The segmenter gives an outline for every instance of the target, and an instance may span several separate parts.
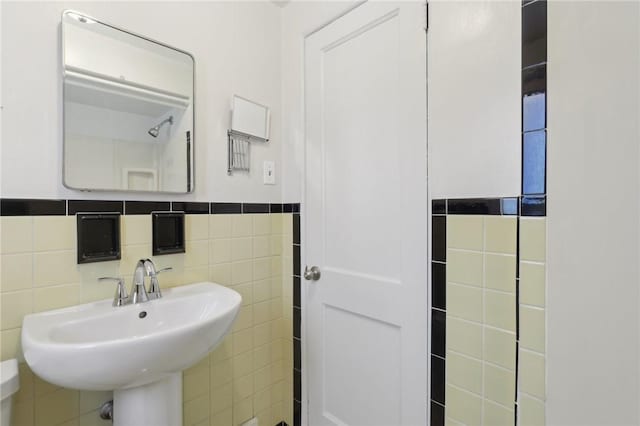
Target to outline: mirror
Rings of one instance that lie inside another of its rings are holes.
[[[62,18],[64,111],[64,159],[63,182],[67,188],[85,190],[133,191],[177,193],[193,192],[194,148],[194,58],[188,53],[128,32],[74,11],[65,11]]]

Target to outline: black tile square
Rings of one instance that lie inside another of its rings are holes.
[[[293,392],[294,400],[296,400],[301,401],[302,397],[301,380],[301,372],[298,370],[294,370],[293,373],[293,382],[294,380]]]
[[[523,196],[521,200],[521,216],[546,216],[546,196]]]
[[[432,355],[431,358],[431,382],[430,386],[431,392],[431,399],[444,405],[445,403],[445,360]]]
[[[296,276],[300,276],[301,274],[301,249],[299,245],[293,245],[293,275]]]
[[[293,243],[296,244],[300,244],[300,214],[295,213],[297,214],[293,214]]]
[[[0,214],[3,216],[18,216],[41,215],[67,215],[67,205],[66,200],[25,199],[2,199],[0,202]]]
[[[283,213],[299,213],[300,211],[300,203],[283,203],[282,208],[283,206]]]
[[[546,125],[546,65],[542,64],[522,71],[522,86],[523,92],[522,96],[523,132],[545,129]]]
[[[432,214],[446,214],[446,200],[442,199],[438,200],[432,200]]]
[[[225,203],[213,202],[210,206],[210,210],[211,214],[238,214],[242,213],[242,203]]]
[[[294,306],[293,311],[293,337],[300,339],[301,337],[301,309]]]
[[[270,212],[273,213],[282,213],[283,211],[283,207],[281,203],[277,203],[279,204],[270,204]]]
[[[516,278],[516,301],[515,318],[516,340],[516,367],[517,365],[517,355],[518,357],[517,346],[520,335],[519,330],[520,332],[520,308],[519,310],[520,304],[520,280]],[[517,378],[517,368],[516,370],[516,380]],[[517,379],[516,382],[517,384]]]
[[[298,339],[294,338],[293,341],[293,346],[294,350],[293,357],[294,365],[294,369],[302,371],[301,370],[301,341]]]
[[[122,201],[87,200],[68,200],[68,215],[74,215],[77,213],[103,213],[110,212],[122,214],[124,213],[124,202]]]
[[[430,407],[430,421],[429,426],[444,426],[445,422],[444,406],[441,405],[431,400]]]
[[[547,61],[547,2],[544,0],[540,0],[533,3],[527,4],[522,10],[522,68],[545,62]]]
[[[469,199],[451,199],[447,200],[447,211],[449,215],[453,214],[468,215],[501,215],[501,200],[496,198],[471,198]]]
[[[125,201],[125,215],[142,215],[149,214],[153,212],[162,211],[170,211],[171,207],[170,202],[141,201]]]
[[[301,307],[301,277],[297,276],[293,276],[293,306],[297,307]]]
[[[173,211],[183,212],[187,214],[209,214],[210,210],[210,204],[203,202],[172,202],[171,210]]]
[[[446,262],[446,216],[432,216],[432,259],[438,261]]]
[[[242,206],[242,211],[244,214],[269,213],[270,211],[270,204],[264,203],[243,203]]]
[[[431,350],[432,354],[434,354],[444,358],[446,351],[446,314],[443,312],[432,308],[432,335]]]
[[[444,310],[446,309],[446,264],[432,262],[432,307]]]
[[[293,422],[293,426],[301,426],[302,409],[300,401],[295,401],[294,399],[294,404]]]
[[[546,193],[546,133],[543,129],[539,131],[528,132],[523,135],[522,158],[522,195],[542,194]]]

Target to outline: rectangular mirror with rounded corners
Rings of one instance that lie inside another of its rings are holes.
[[[83,190],[134,191],[176,193],[191,193],[194,188],[194,115],[195,69],[193,55],[183,51],[115,27],[78,12],[66,10],[62,17],[62,28],[64,161],[63,182],[67,188]]]

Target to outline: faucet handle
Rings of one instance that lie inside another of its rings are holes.
[[[124,286],[124,282],[123,278],[119,277],[101,277],[97,279],[99,282],[106,281],[117,281],[117,286],[116,291],[112,305],[115,307],[122,306],[127,303],[128,299],[127,291]]]
[[[166,272],[174,270],[172,267],[167,267],[156,271],[155,270],[153,275],[150,276],[150,285],[148,293],[150,299],[158,299],[162,297],[162,295],[157,275]]]

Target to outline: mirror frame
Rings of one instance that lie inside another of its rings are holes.
[[[195,56],[191,53],[151,38],[122,28],[105,21],[97,19],[90,15],[73,9],[64,9],[61,15],[60,27],[61,45],[61,52],[60,56],[61,62],[61,74],[62,94],[61,99],[62,121],[61,129],[62,133],[62,184],[67,189],[85,192],[115,192],[149,194],[190,194],[195,191],[196,181],[195,149],[196,143],[196,63]],[[65,126],[66,119],[65,100],[66,102],[64,86],[66,77],[65,56],[65,44],[64,21],[65,15],[71,13],[76,14],[111,28],[159,45],[189,56],[193,63],[192,82],[193,80],[192,107],[191,151],[191,164],[187,164],[187,167],[190,172],[190,184],[185,192],[165,191],[143,191],[137,190],[115,189],[79,188],[67,185],[66,178],[66,155]]]

